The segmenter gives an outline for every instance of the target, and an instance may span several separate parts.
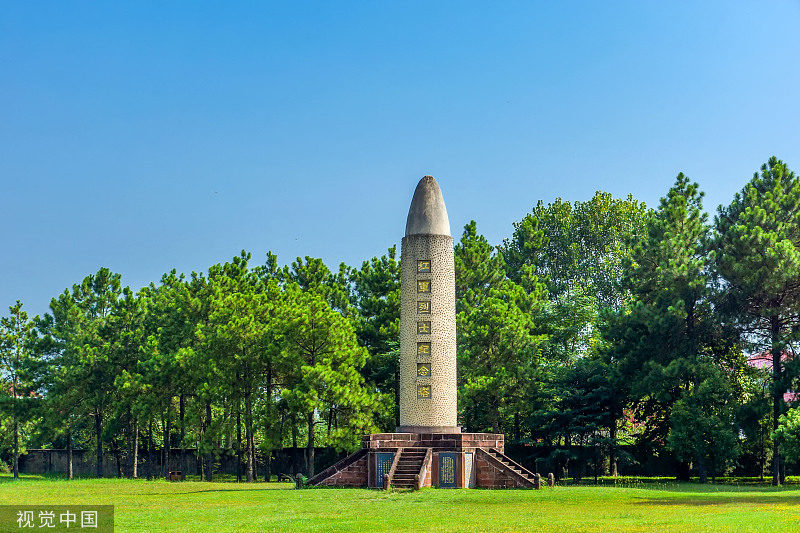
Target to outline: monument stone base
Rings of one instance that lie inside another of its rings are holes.
[[[415,490],[424,487],[455,488],[534,488],[536,476],[504,455],[504,438],[503,434],[439,432],[397,432],[365,435],[362,440],[362,448],[309,480],[312,485],[364,487],[383,489],[391,487]]]

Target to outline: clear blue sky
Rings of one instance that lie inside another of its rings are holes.
[[[413,189],[421,176],[432,173],[442,186],[456,237],[471,218],[493,243],[499,243],[538,199],[588,199],[596,189],[637,197],[654,206],[681,170],[702,184],[710,211],[727,201],[773,153],[800,172],[800,2],[420,2],[219,3],[81,2],[3,2],[0,19],[0,314],[19,297],[34,314],[44,312],[51,297],[104,265],[122,274],[124,283],[139,288],[173,267],[181,271],[202,270],[247,248],[259,263],[269,249],[284,263],[300,255],[320,256],[334,268],[341,260],[355,265],[400,241]]]

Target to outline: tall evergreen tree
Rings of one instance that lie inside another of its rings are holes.
[[[247,267],[248,257],[225,265],[224,270],[229,273],[217,287],[212,303],[208,326],[202,329],[202,333],[206,341],[206,348],[215,354],[215,368],[223,377],[223,381],[233,397],[238,412],[239,402],[243,403],[243,418],[245,431],[246,475],[248,483],[255,480],[256,427],[255,407],[258,400],[271,402],[272,396],[274,361],[278,350],[276,319],[280,313],[280,289],[276,280],[270,280],[266,286]]]
[[[50,302],[51,316],[43,321],[44,331],[52,351],[53,363],[51,368],[58,376],[56,388],[48,393],[72,398],[77,411],[93,420],[96,452],[96,476],[103,477],[103,429],[113,398],[115,379],[119,371],[113,347],[119,333],[114,324],[113,311],[122,292],[120,276],[102,267],[97,273],[86,277],[83,281]]]
[[[361,268],[352,270],[350,276],[353,287],[353,301],[357,311],[353,316],[356,318],[359,342],[368,349],[369,355],[363,373],[368,383],[372,383],[380,393],[394,396],[394,408],[389,412],[376,414],[376,422],[381,429],[392,431],[399,423],[398,357],[399,353],[400,303],[400,263],[396,257],[396,247],[392,246],[385,255],[363,262]]]
[[[543,285],[527,269],[521,280],[526,286],[516,283],[507,277],[503,255],[486,241],[484,236],[478,234],[475,222],[471,221],[465,228],[461,239],[455,248],[457,330],[458,334],[459,386],[463,423],[473,431],[513,432],[514,438],[520,439],[522,431],[522,420],[530,406],[529,402],[532,390],[540,380],[540,347],[544,340],[534,319],[542,312],[546,292]]]
[[[681,173],[649,222],[647,236],[635,249],[626,269],[625,283],[635,298],[635,304],[612,318],[606,331],[609,362],[614,364],[620,389],[627,392],[638,419],[648,422],[644,442],[666,441],[671,429],[671,414],[677,401],[687,405],[685,397],[701,386],[706,376],[715,375],[709,368],[727,369],[729,373],[743,364],[741,354],[722,332],[719,319],[713,308],[707,251],[709,228],[702,206],[703,193]],[[702,464],[710,448],[695,447],[697,464]]]
[[[20,432],[21,425],[32,411],[31,395],[36,391],[35,375],[36,371],[36,353],[33,346],[36,339],[34,323],[23,309],[22,304],[18,299],[15,304],[9,307],[9,316],[0,318],[0,412],[6,412],[12,418],[13,446],[13,479],[19,478]]]
[[[759,350],[766,349],[771,353],[773,382],[772,397],[773,430],[777,429],[780,417],[786,408],[783,396],[791,377],[784,372],[784,355],[789,352],[800,322],[800,179],[781,161],[773,156],[736,196],[730,206],[720,207],[715,220],[716,235],[714,245],[716,268],[724,283],[728,309],[739,326],[745,338]],[[781,458],[779,442],[775,439],[773,450],[773,484],[781,484]]]
[[[321,296],[311,291],[302,291],[294,284],[288,287],[284,297],[281,332],[286,357],[282,360],[287,381],[281,394],[287,401],[307,422],[307,440],[306,463],[309,476],[314,476],[316,433],[319,415],[331,417],[331,426],[335,428],[331,438],[342,448],[351,448],[360,436],[374,428],[372,414],[382,400],[366,387],[360,371],[366,362],[367,351],[358,344],[352,323],[330,307]]]

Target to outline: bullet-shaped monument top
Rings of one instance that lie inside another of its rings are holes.
[[[447,214],[441,190],[434,177],[424,176],[417,185],[408,214],[406,233],[401,242],[401,317],[399,375],[399,422],[397,432],[423,434],[432,433],[461,433],[461,428],[457,426],[455,285],[454,248]]]
[[[405,235],[429,234],[450,236],[450,225],[441,189],[435,179],[431,176],[427,175],[420,180],[414,193],[407,220]]]

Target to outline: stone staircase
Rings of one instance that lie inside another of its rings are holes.
[[[503,465],[507,471],[510,471],[511,475],[518,478],[521,485],[529,487],[536,487],[536,481],[535,474],[531,472],[524,467],[515,462],[496,449],[492,448],[487,453],[493,458]]]
[[[416,477],[420,472],[427,450],[426,448],[401,448],[398,452],[400,456],[393,474],[389,481],[392,486],[398,488],[415,490],[417,488],[416,481]]]

